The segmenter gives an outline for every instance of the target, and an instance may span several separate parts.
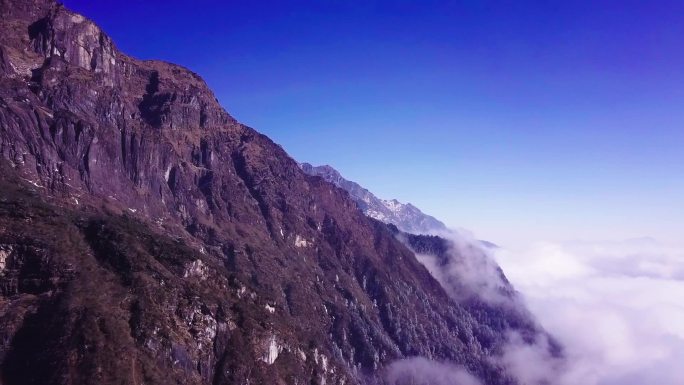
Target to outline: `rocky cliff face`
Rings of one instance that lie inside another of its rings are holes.
[[[446,226],[435,218],[424,213],[416,207],[409,203],[404,204],[395,199],[387,200],[378,198],[368,190],[355,182],[345,179],[339,172],[329,165],[319,166],[313,166],[307,163],[299,164],[305,173],[321,177],[326,180],[347,191],[363,212],[370,217],[383,222],[397,226],[400,231],[415,234],[426,234],[447,231]]]
[[[234,119],[222,109],[202,79],[185,68],[159,61],[140,61],[122,54],[105,34],[89,20],[50,0],[0,0],[0,365],[3,384],[158,383],[208,384],[287,383],[353,384],[383,381],[383,368],[398,359],[415,356],[461,365],[486,384],[512,384],[516,381],[496,358],[502,349],[497,320],[484,319],[467,306],[453,299],[385,225],[367,218],[344,191],[318,177],[307,176],[277,144]]]

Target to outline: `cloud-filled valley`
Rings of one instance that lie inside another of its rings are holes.
[[[684,305],[681,301],[684,296],[684,255],[681,249],[665,246],[651,239],[646,238],[615,242],[578,242],[556,243],[542,242],[520,251],[497,250],[496,258],[518,291],[523,293],[528,306],[545,328],[561,342],[568,360],[568,367],[556,380],[559,385],[582,384],[596,385],[639,384],[655,384],[672,385],[681,383],[684,373],[681,363],[684,358]]]
[[[562,243],[540,242],[520,250],[481,247],[481,243],[465,230],[439,234],[450,241],[446,259],[427,253],[417,253],[417,258],[455,300],[464,303],[474,296],[501,308],[509,307],[519,312],[531,311],[537,321],[562,347],[563,362],[550,355],[549,339],[539,334],[534,341],[525,341],[517,331],[509,331],[503,351],[496,360],[498,364],[507,368],[522,384],[595,385],[680,384],[684,374],[681,363],[684,358],[684,294],[684,252],[679,248],[666,246],[650,238],[632,239],[620,242],[568,242]],[[418,372],[427,371],[426,367],[459,383],[459,370],[421,361],[395,363],[392,374],[402,373],[411,378]],[[507,291],[507,278],[519,294],[512,296]],[[501,277],[499,265],[507,277]]]

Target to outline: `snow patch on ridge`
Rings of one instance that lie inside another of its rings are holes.
[[[439,233],[447,230],[446,226],[437,219],[422,212],[410,203],[402,203],[395,199],[380,199],[366,189],[355,182],[344,179],[339,172],[330,166],[313,166],[307,163],[301,163],[300,166],[304,172],[310,175],[318,176],[331,183],[347,191],[360,209],[368,216],[381,222],[393,224],[401,231],[414,234],[430,234]]]

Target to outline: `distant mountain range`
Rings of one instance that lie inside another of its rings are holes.
[[[329,165],[315,166],[308,163],[301,163],[300,166],[305,173],[320,177],[349,192],[350,196],[367,216],[383,222],[393,224],[403,232],[414,234],[428,234],[446,231],[447,227],[442,222],[431,216],[426,214],[410,203],[402,203],[395,199],[388,200],[379,198],[368,190],[357,183],[346,179],[335,169]]]

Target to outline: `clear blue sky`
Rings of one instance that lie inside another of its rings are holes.
[[[479,237],[506,244],[537,240],[612,239],[647,236],[675,242],[684,237],[684,1],[434,1],[430,0],[204,1],[117,1],[65,0],[65,4],[98,22],[122,50],[136,57],[161,59],[185,65],[205,78],[227,110],[239,120],[270,136],[298,160],[331,165],[381,196],[411,202],[449,224],[472,229]]]

